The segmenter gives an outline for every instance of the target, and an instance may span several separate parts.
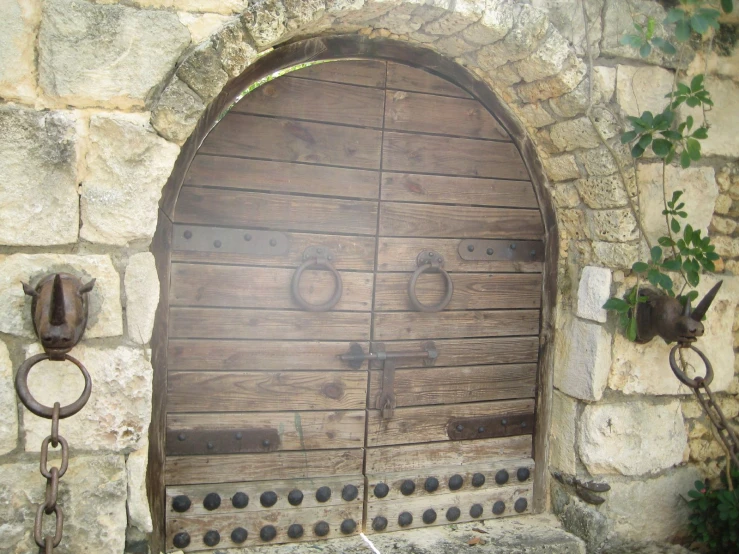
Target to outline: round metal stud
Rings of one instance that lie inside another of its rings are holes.
[[[352,519],[346,519],[341,523],[340,528],[341,532],[346,535],[353,533],[356,530],[357,526],[356,522]]]
[[[450,478],[448,483],[449,489],[454,491],[460,489],[463,485],[463,478],[460,474],[456,474],[451,477]]]
[[[413,520],[413,517],[411,513],[407,512],[402,512],[398,517],[398,524],[402,527],[406,527],[412,524]]]
[[[304,496],[300,490],[295,489],[290,491],[288,495],[288,500],[289,504],[293,506],[297,506],[301,504],[303,500]]]
[[[252,239],[252,235],[247,233],[247,234],[244,235],[244,240],[247,241],[251,241]]]
[[[483,512],[483,506],[479,504],[475,504],[471,506],[470,511],[470,516],[474,518],[480,518]]]
[[[376,516],[372,521],[372,526],[373,530],[378,531],[382,531],[386,529],[388,524],[388,520],[382,516]]]
[[[208,442],[207,445],[206,444],[208,450],[210,450],[214,449],[214,444],[212,442]]]
[[[235,435],[235,439],[237,440],[241,440],[243,438],[243,434],[241,432],[237,432]]]
[[[238,527],[233,530],[231,534],[231,538],[232,542],[239,544],[245,542],[248,537],[248,531],[242,527]]]
[[[297,539],[303,536],[304,532],[303,526],[299,524],[291,524],[288,529],[287,533],[289,538],[293,539]]]
[[[504,513],[506,508],[505,503],[502,501],[496,501],[493,505],[493,506],[492,510],[495,515],[500,515]]]
[[[277,240],[273,238],[274,239],[270,239],[269,244],[273,247],[277,245]]]
[[[323,537],[328,535],[330,530],[329,524],[324,521],[319,521],[314,527],[314,532],[316,536]]]
[[[221,502],[221,497],[216,493],[210,493],[204,498],[203,505],[207,510],[212,511],[216,509],[220,506]]]
[[[495,476],[495,481],[498,485],[502,485],[508,482],[509,478],[509,474],[507,470],[501,469],[503,470],[498,471]]]
[[[426,509],[422,515],[422,519],[425,524],[431,524],[435,522],[437,518],[437,513],[432,509]]]
[[[277,531],[274,526],[270,525],[266,525],[260,529],[260,537],[263,542],[268,542],[274,539],[277,535]]]
[[[222,246],[222,242],[219,240],[217,240],[213,242],[215,248],[220,248]]]
[[[192,232],[188,230],[186,230],[183,235],[185,239],[189,239],[188,240],[192,237]]]
[[[493,255],[494,253],[494,249],[492,248],[488,248],[486,252],[488,256],[489,255]]]
[[[191,506],[191,500],[185,495],[177,495],[172,501],[172,506],[173,510],[179,513],[182,513],[188,510]]]
[[[203,538],[203,542],[204,542],[206,546],[212,547],[217,545],[220,541],[220,535],[218,531],[212,530],[208,530],[205,534]]]
[[[242,509],[248,506],[249,500],[248,495],[242,492],[238,492],[232,496],[232,504],[235,508]]]
[[[511,250],[515,250],[517,247],[516,243],[511,243],[509,246]]]
[[[374,493],[375,497],[379,498],[383,498],[387,496],[389,492],[389,487],[387,484],[383,483],[378,483],[374,488]]]
[[[413,480],[407,479],[402,482],[400,488],[401,492],[404,496],[408,496],[412,494],[415,490],[415,484]]]
[[[260,502],[262,506],[267,507],[271,507],[275,505],[278,499],[277,494],[273,491],[267,491],[262,493],[260,497]]]
[[[469,252],[473,252],[475,248],[476,247],[472,244],[470,244],[467,247],[467,249]]]
[[[446,515],[446,519],[451,522],[457,521],[461,515],[461,510],[457,507],[451,507],[447,510]]]
[[[514,508],[517,513],[522,513],[527,510],[528,504],[527,499],[525,498],[520,498],[514,503]]]
[[[536,252],[535,250],[531,250],[530,252],[530,256],[531,258],[535,258],[536,256]]]
[[[186,440],[186,435],[183,433],[179,433],[177,438],[179,439],[177,440],[181,442]]]
[[[320,502],[324,502],[328,501],[331,497],[331,489],[326,486],[321,486],[316,492],[316,499]]]
[[[517,479],[522,482],[528,480],[530,476],[530,471],[527,467],[522,467],[517,470]]]
[[[347,502],[352,501],[356,499],[358,495],[358,488],[355,486],[350,484],[343,487],[342,492],[342,499]]]
[[[473,487],[478,488],[484,485],[484,484],[486,480],[485,475],[481,473],[475,473],[472,477],[471,483]]]
[[[430,493],[434,492],[438,489],[439,485],[439,482],[437,478],[433,477],[430,477],[425,480],[424,487],[425,490]]]
[[[190,535],[186,532],[181,532],[176,534],[173,538],[173,545],[178,548],[184,548],[190,545]]]
[[[477,430],[479,434],[481,434],[485,432],[485,427],[481,426],[480,425]]]
[[[271,444],[269,440],[268,439],[264,439],[262,442],[262,446],[265,448],[268,448],[270,445]]]
[[[464,426],[462,424],[458,424],[456,427],[456,431],[461,433],[464,429]]]

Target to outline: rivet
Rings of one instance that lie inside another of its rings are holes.
[[[221,502],[221,498],[216,492],[207,494],[203,501],[203,505],[207,510],[212,511],[216,509],[220,506]]]
[[[389,487],[387,484],[383,483],[378,483],[374,488],[374,493],[375,497],[379,498],[383,498],[386,497],[389,492]]]
[[[401,492],[404,496],[408,496],[412,494],[415,490],[415,484],[413,480],[407,479],[402,482],[400,488]]]
[[[439,480],[434,477],[430,477],[425,480],[424,487],[425,490],[430,493],[434,492],[438,489],[439,485]]]
[[[190,230],[186,230],[183,234],[184,238],[189,240],[192,236],[192,232]]]
[[[506,469],[502,469],[497,472],[495,476],[495,480],[498,485],[502,485],[508,482],[509,478],[509,474]]]
[[[245,542],[248,537],[248,531],[242,527],[238,527],[233,530],[231,534],[231,538],[232,542],[237,543],[241,543]]]
[[[480,473],[475,473],[472,477],[471,483],[473,487],[479,488],[480,487],[485,484],[486,479],[484,474]]]
[[[531,258],[535,258],[536,256],[536,252],[535,250],[531,250],[530,252],[530,256]]]
[[[471,506],[470,511],[470,516],[474,518],[480,518],[483,512],[483,506],[479,504],[475,504]]]
[[[486,255],[492,256],[494,253],[494,249],[492,248],[488,248],[486,252],[488,254]]]
[[[214,444],[212,442],[208,442],[207,445],[206,444],[208,450],[210,450],[214,449]]]
[[[462,432],[464,430],[464,426],[462,424],[458,424],[456,427],[456,431],[458,432]]]
[[[274,526],[270,525],[266,525],[260,529],[260,537],[262,541],[268,542],[272,540],[277,536],[277,532]]]
[[[189,509],[191,505],[191,502],[188,496],[184,495],[177,495],[172,501],[172,506],[173,510],[179,513],[183,513]]]
[[[212,547],[217,545],[220,541],[220,535],[218,531],[212,530],[208,530],[205,534],[203,538],[203,542],[208,546]]]
[[[266,491],[261,494],[260,498],[260,502],[262,506],[266,507],[270,507],[276,504],[278,498],[276,493],[273,491]]]
[[[252,239],[252,235],[247,233],[247,234],[244,235],[244,240],[247,241],[251,241]]]
[[[524,420],[522,423],[521,421],[520,427],[522,428],[526,428],[527,424]]]
[[[269,439],[264,439],[262,442],[262,446],[266,448],[268,448],[269,447],[271,443],[270,443]]]
[[[323,537],[329,534],[330,528],[328,523],[324,521],[319,521],[314,527],[314,532],[316,536]]]
[[[437,518],[437,513],[432,509],[428,509],[423,512],[422,518],[423,522],[427,524],[431,524],[435,522]]]
[[[331,496],[331,489],[326,486],[321,486],[316,492],[316,499],[320,502],[325,502],[329,500]]]
[[[514,508],[517,513],[522,513],[527,510],[528,503],[526,498],[520,498],[514,503]]]
[[[478,433],[484,433],[485,431],[485,427],[481,426],[482,427],[478,427]]]
[[[429,251],[428,254],[429,257],[432,258],[434,257],[435,253],[433,251]]]
[[[355,486],[350,484],[343,487],[342,492],[342,499],[345,501],[352,501],[357,498],[358,494],[358,488]]]
[[[303,536],[304,532],[302,525],[298,524],[291,524],[288,529],[287,533],[289,538],[294,539],[299,538]]]
[[[470,244],[467,247],[467,249],[469,252],[473,252],[475,248],[476,247],[472,244]]]
[[[190,545],[190,538],[189,534],[185,532],[181,532],[176,534],[173,538],[173,545],[178,548],[184,548]]]
[[[243,438],[243,434],[241,432],[237,432],[235,435],[236,440],[241,440]]]
[[[401,527],[405,527],[410,525],[411,523],[412,525],[413,518],[412,514],[408,512],[402,512],[398,517],[398,523]]]
[[[446,519],[451,522],[458,520],[461,515],[461,510],[457,507],[452,507],[447,510],[446,515]]]
[[[273,238],[274,239],[270,239],[269,244],[273,247],[277,245],[277,240]]]
[[[290,505],[297,506],[301,504],[303,500],[304,496],[302,492],[297,489],[293,489],[295,490],[290,491],[287,498]]]
[[[178,438],[179,441],[185,441],[186,439],[186,435],[184,433],[180,433],[177,438]]]
[[[248,495],[242,492],[238,492],[232,496],[232,504],[235,508],[242,509],[246,507],[249,503],[249,499]]]
[[[494,503],[492,510],[495,515],[500,515],[505,512],[505,503],[502,501],[498,501]]]
[[[516,243],[511,243],[509,246],[509,247],[511,250],[515,250],[517,246]]]
[[[215,240],[213,244],[215,248],[220,248],[222,246],[222,242],[219,240]]]
[[[450,491],[451,490],[458,490],[462,487],[463,483],[463,479],[461,475],[457,474],[455,474],[450,478],[448,483]]]
[[[382,516],[378,516],[372,519],[372,526],[373,530],[378,531],[382,531],[386,529],[388,524],[388,520]]]
[[[527,467],[522,467],[517,470],[517,479],[522,482],[528,480],[530,476],[530,471]]]
[[[355,521],[352,519],[346,519],[341,523],[340,528],[341,532],[346,535],[353,533],[356,529],[357,526]]]
[[[322,254],[323,252],[323,248],[320,247],[316,249],[316,251],[318,254]]]
[[[506,426],[508,423],[507,419],[503,418],[501,421],[501,424],[504,426]]]

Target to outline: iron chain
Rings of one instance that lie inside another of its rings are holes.
[[[58,433],[59,405],[58,401],[54,406],[52,421],[52,433],[43,440],[40,457],[40,473],[47,478],[45,501],[38,506],[34,523],[34,539],[37,545],[47,554],[52,553],[54,548],[60,544],[63,534],[63,524],[64,514],[61,506],[57,504],[58,497],[59,479],[65,474],[68,467],[68,442]],[[61,446],[61,452],[62,456],[61,467],[53,466],[48,469],[48,452],[50,443],[53,446]],[[44,514],[50,515],[55,514],[55,535],[42,536],[43,518]]]

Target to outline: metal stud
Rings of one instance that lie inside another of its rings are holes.
[[[449,489],[454,491],[460,489],[463,485],[463,478],[460,474],[455,474],[450,478],[448,483]]]
[[[535,258],[536,256],[536,252],[535,250],[531,250],[530,252],[530,256],[531,258]]]
[[[262,493],[260,497],[260,502],[262,506],[267,507],[271,507],[275,505],[278,499],[277,494],[273,491],[267,491]]]
[[[214,243],[213,242],[215,248],[220,248],[222,246],[222,242],[219,240],[215,240]]]
[[[232,504],[235,508],[242,509],[248,506],[249,500],[248,495],[242,492],[238,492],[232,496]]]
[[[191,500],[185,495],[177,495],[172,501],[172,506],[173,510],[179,513],[182,513],[188,510],[191,506]]]
[[[342,499],[347,502],[352,501],[356,499],[358,495],[358,488],[355,486],[350,484],[343,487],[342,492]]]
[[[192,232],[190,230],[186,230],[183,234],[184,238],[189,240],[192,236]]]
[[[206,444],[208,450],[210,450],[214,449],[214,444],[212,442],[208,442],[207,445]]]
[[[277,245],[277,243],[276,239],[272,238],[274,239],[270,239],[269,244],[273,247]]]
[[[517,470],[517,479],[522,482],[528,480],[530,476],[530,471],[527,467],[522,467]]]
[[[248,531],[242,527],[238,527],[233,530],[231,534],[231,538],[232,542],[239,544],[245,542],[248,537]]]
[[[220,506],[221,502],[221,498],[218,494],[214,492],[215,493],[210,493],[204,498],[203,505],[207,510],[212,511],[216,509]]]
[[[235,439],[237,440],[241,440],[243,438],[243,434],[241,432],[237,432],[235,435]]]
[[[432,509],[426,509],[422,515],[422,519],[425,524],[431,524],[435,522],[437,518],[437,513]]]
[[[501,469],[503,470],[498,471],[495,476],[495,481],[498,485],[502,485],[508,482],[509,478],[509,474],[506,469]]]
[[[494,254],[494,249],[492,248],[488,248],[486,251],[487,255],[491,255],[490,256]]]
[[[458,424],[456,427],[457,432],[461,432],[460,433],[464,430],[464,426],[462,424]]]
[[[467,249],[469,252],[473,252],[475,248],[476,247],[472,244],[470,244],[467,247]]]
[[[478,426],[477,432],[481,434],[485,432],[485,428],[484,426],[480,426],[479,428]]]
[[[320,503],[327,502],[331,497],[331,490],[328,486],[324,486],[319,488],[316,492],[316,498]]]
[[[268,439],[264,439],[262,442],[262,446],[265,448],[268,448],[270,445],[271,444],[269,440]]]
[[[504,513],[506,508],[505,503],[502,501],[496,501],[493,505],[493,506],[492,510],[495,515],[500,515]]]
[[[379,498],[383,498],[387,496],[389,492],[389,487],[387,484],[383,483],[378,483],[374,488],[374,493],[375,497]]]
[[[404,527],[411,525],[413,521],[413,517],[411,513],[407,512],[402,512],[398,517],[398,522],[399,526]]]
[[[176,534],[173,538],[173,545],[178,548],[184,548],[190,545],[190,535],[186,532],[181,532]]]
[[[203,538],[203,542],[204,542],[206,546],[212,547],[217,545],[220,541],[220,535],[218,531],[212,530],[208,530],[205,534]]]
[[[277,531],[275,527],[271,525],[266,525],[260,529],[260,537],[262,541],[268,542],[274,539],[277,535]]]
[[[434,492],[438,489],[439,485],[439,480],[434,477],[430,477],[425,480],[424,487],[425,490],[430,493]]]
[[[181,442],[186,440],[186,435],[183,433],[179,433],[177,439],[178,437],[178,441],[182,441]]]
[[[461,515],[461,510],[457,507],[451,507],[447,510],[446,515],[446,519],[451,522],[457,521]]]
[[[388,524],[388,520],[382,516],[378,516],[372,519],[372,529],[378,532],[386,529]]]
[[[408,496],[412,494],[415,490],[415,484],[413,480],[407,479],[402,482],[400,488],[401,492],[404,496]]]
[[[247,241],[251,241],[252,239],[252,235],[248,233],[244,235],[244,240]]]
[[[295,489],[290,491],[288,495],[288,500],[289,504],[293,506],[297,506],[301,504],[303,500],[304,496],[300,490]]]
[[[293,539],[297,539],[303,536],[304,532],[303,526],[299,524],[291,524],[288,529],[287,533],[289,538]]]
[[[356,530],[357,526],[356,522],[352,519],[346,519],[341,523],[340,528],[341,532],[346,535],[353,533]]]
[[[480,473],[475,473],[472,477],[471,483],[473,487],[479,488],[480,487],[485,484],[486,479],[484,474]]]
[[[517,513],[522,513],[527,510],[528,503],[526,498],[520,498],[514,503],[514,508]]]
[[[509,246],[511,250],[515,250],[517,247],[516,243],[511,243]]]
[[[479,504],[475,504],[471,506],[470,511],[470,516],[474,518],[480,518],[483,512],[483,506]]]
[[[324,521],[319,521],[314,527],[314,532],[316,536],[323,537],[329,534],[330,528],[328,523]]]

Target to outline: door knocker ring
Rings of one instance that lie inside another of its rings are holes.
[[[322,312],[331,310],[340,300],[343,292],[343,285],[341,276],[332,263],[334,256],[329,250],[323,247],[317,247],[313,246],[306,249],[303,255],[304,261],[298,268],[292,278],[291,287],[293,298],[304,310],[315,312]],[[299,287],[302,275],[306,269],[317,269],[322,268],[331,272],[335,283],[334,292],[330,299],[325,302],[318,304],[311,303],[304,299],[300,292]]]
[[[418,267],[414,272],[408,284],[408,293],[410,301],[415,310],[422,312],[439,312],[446,308],[452,298],[454,289],[452,278],[447,271],[443,269],[444,261],[443,257],[434,251],[423,251],[418,256],[416,260]],[[444,298],[437,304],[433,305],[429,305],[421,303],[418,298],[415,290],[417,281],[420,276],[428,272],[437,272],[442,274],[445,279],[446,292]]]
[[[684,344],[678,343],[671,350],[669,356],[669,360],[671,368],[676,377],[684,384],[695,389],[703,385],[710,385],[714,376],[714,372],[711,364],[707,357],[699,349],[688,343]],[[702,360],[706,369],[705,377],[698,377],[691,379],[680,369],[676,361],[676,353],[679,348],[688,348],[696,353]]]

